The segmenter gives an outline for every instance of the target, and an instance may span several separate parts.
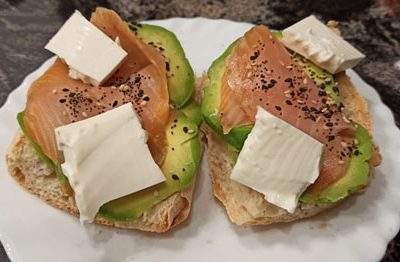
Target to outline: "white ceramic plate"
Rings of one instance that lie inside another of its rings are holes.
[[[395,125],[391,111],[381,101],[376,91],[361,80],[351,69],[349,75],[368,101],[374,121],[375,141],[380,147],[384,159],[382,164],[376,171],[376,175],[366,193],[352,198],[339,207],[314,218],[286,225],[249,228],[240,228],[230,223],[223,208],[212,196],[211,187],[205,155],[199,174],[194,199],[193,209],[190,219],[169,233],[161,235],[132,231],[120,230],[94,225],[82,226],[77,219],[45,204],[37,198],[26,192],[8,175],[4,159],[0,164],[0,237],[11,260],[20,261],[182,261],[218,261],[377,261],[383,256],[387,244],[395,235],[399,228],[400,216],[400,142],[400,133]],[[252,25],[223,20],[193,19],[178,19],[151,22],[165,27],[175,32],[180,40],[197,75],[202,74],[216,57],[220,55],[231,42],[243,34]],[[0,155],[2,159],[17,130],[16,113],[24,108],[27,89],[33,81],[44,72],[55,59],[50,59],[37,70],[28,76],[21,85],[13,92],[0,112]]]

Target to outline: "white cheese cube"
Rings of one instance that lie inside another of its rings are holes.
[[[75,200],[80,213],[81,222],[92,222],[101,206],[110,201],[165,181],[165,178],[161,170],[154,161],[147,145],[147,136],[140,123],[131,103],[129,103],[88,119],[56,128],[55,130],[58,149],[64,153],[65,162],[61,165],[62,169],[75,193]]]
[[[79,11],[75,11],[74,13],[64,24],[48,43],[45,48],[54,53],[64,60],[66,64],[70,67],[70,77],[76,79],[80,79],[84,82],[97,86],[101,85],[114,72],[127,56],[127,52],[95,26],[83,17]]]
[[[359,51],[341,37],[337,35],[328,27],[321,22],[314,16],[312,15],[283,30],[283,36],[282,41],[284,45],[295,52],[300,54],[313,62],[317,65],[331,73],[334,74],[355,66],[366,56]]]
[[[246,140],[231,174],[232,179],[257,191],[264,194],[266,200],[271,203],[283,208],[292,213],[296,209],[299,198],[306,188],[316,180],[319,175],[319,167],[324,145],[312,137],[281,119],[258,107],[255,125]]]

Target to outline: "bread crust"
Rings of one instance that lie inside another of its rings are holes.
[[[234,223],[241,226],[258,225],[266,225],[276,223],[289,222],[313,216],[337,205],[344,201],[339,201],[333,204],[313,205],[307,204],[300,204],[293,214],[289,213],[285,210],[267,202],[262,194],[230,179],[230,175],[233,167],[233,155],[228,149],[228,144],[208,126],[203,124],[202,129],[206,136],[208,148],[208,160],[214,195],[225,207],[230,220]],[[354,120],[364,126],[372,136],[372,121],[368,109],[367,103],[351,82],[345,73],[341,73],[336,76],[342,101],[345,109],[344,113],[348,119]],[[375,146],[374,158],[372,156],[371,166],[379,165],[381,158],[377,147]]]
[[[24,189],[37,196],[48,204],[54,207],[65,211],[75,216],[79,217],[79,212],[75,204],[73,197],[65,194],[57,176],[53,173],[46,169],[45,165],[34,152],[34,150],[25,136],[19,130],[6,156],[9,173]],[[95,218],[94,223],[120,228],[131,229],[160,233],[165,232],[176,226],[186,220],[190,213],[193,193],[196,179],[194,178],[189,186],[183,190],[172,195],[147,211],[137,220],[126,222],[112,221],[99,217]]]

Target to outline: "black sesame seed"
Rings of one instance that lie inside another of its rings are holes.
[[[66,101],[66,99],[60,99],[59,102],[61,103],[65,103]]]
[[[336,137],[331,135],[329,136],[328,137],[328,141],[333,141],[335,138]]]
[[[292,105],[292,102],[289,100],[287,100],[285,101],[287,105]]]
[[[112,107],[116,107],[118,103],[118,102],[119,101],[115,100],[112,105]]]
[[[143,98],[144,101],[149,101],[150,99],[150,97],[146,96],[144,97]]]
[[[63,88],[62,91],[64,92],[66,92],[71,91],[67,88]]]
[[[279,111],[281,111],[281,107],[279,106],[275,106],[275,109]]]
[[[313,115],[309,115],[309,119],[310,119],[315,122],[316,120],[315,116]]]
[[[337,86],[335,86],[331,89],[337,94],[339,93],[339,90]]]
[[[334,126],[333,125],[333,123],[332,122],[328,122],[324,124],[327,126],[330,127]]]
[[[250,55],[250,60],[254,60],[257,59],[260,54],[260,51],[256,50],[258,51],[254,52],[254,53],[251,57]]]
[[[183,128],[183,132],[186,133],[188,132],[188,127],[184,126]]]
[[[175,174],[173,174],[172,177],[173,180],[179,180],[179,177]]]

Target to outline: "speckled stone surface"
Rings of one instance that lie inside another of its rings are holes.
[[[76,8],[88,17],[97,5],[113,8],[126,19],[138,20],[159,19],[171,17],[191,17],[200,16],[212,18],[224,18],[232,20],[266,24],[275,29],[281,29],[312,13],[323,20],[334,19],[340,22],[340,27],[345,38],[368,56],[360,65],[355,68],[358,74],[378,91],[384,102],[393,110],[396,120],[396,124],[400,127],[400,0],[302,0],[261,1],[253,0],[244,1],[238,0],[225,1],[183,0],[140,1],[136,0],[73,0],[69,1],[55,0],[0,0],[0,107],[4,104],[9,93],[18,86],[26,75],[37,68],[41,63],[52,55],[42,48],[50,38]],[[382,261],[400,261],[400,233],[389,245],[385,256]],[[0,261],[9,261],[0,244]]]

